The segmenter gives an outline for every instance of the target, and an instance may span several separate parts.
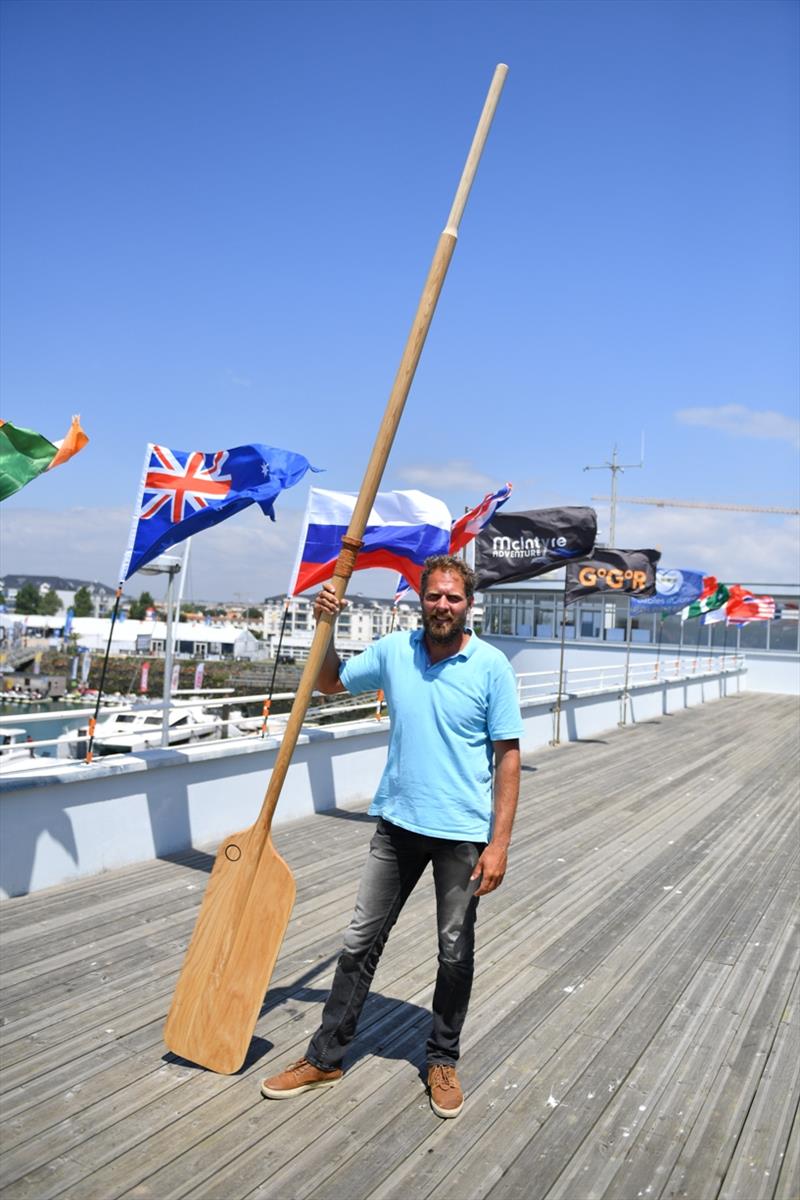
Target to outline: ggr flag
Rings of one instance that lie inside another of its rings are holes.
[[[595,542],[597,523],[595,510],[587,507],[567,507],[535,510],[517,513],[496,513],[475,539],[476,590],[483,590],[496,584],[532,578],[557,568],[572,559],[583,558],[592,552]]]
[[[673,569],[657,569],[656,574],[655,594],[645,598],[631,597],[631,614],[659,611],[665,612],[678,611],[698,598],[703,590],[703,576],[701,572]]]
[[[655,595],[656,566],[660,558],[660,552],[652,549],[634,550],[604,549],[595,552],[590,560],[566,565],[565,603],[569,604],[582,597],[598,593],[625,594],[639,598]]]

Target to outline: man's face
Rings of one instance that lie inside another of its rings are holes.
[[[441,645],[449,645],[460,639],[465,629],[470,606],[465,594],[464,582],[460,574],[451,570],[432,571],[428,579],[426,590],[421,597],[422,619],[424,631],[431,642]]]

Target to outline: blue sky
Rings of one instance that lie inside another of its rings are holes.
[[[508,80],[461,228],[460,239],[384,478],[384,488],[417,487],[442,497],[455,515],[506,479],[515,484],[510,509],[585,503],[608,492],[608,473],[582,471],[609,458],[616,442],[623,462],[636,463],[645,431],[645,467],[620,478],[620,494],[798,508],[798,5],[777,0],[568,0],[554,3],[284,2],[3,0],[2,6],[2,416],[57,439],[77,411],[92,442],[80,456],[3,503],[3,572],[68,573],[115,583],[147,442],[208,451],[256,440],[298,451],[326,470],[318,485],[357,491],[437,239],[446,218],[495,62],[508,62]],[[620,505],[617,544],[661,547],[664,565],[702,569],[733,580],[785,582],[799,577],[796,518]],[[306,482],[281,498],[274,526],[252,509],[194,540],[189,590],[197,598],[259,598],[286,588],[307,492]],[[387,594],[394,577],[372,572],[355,578],[351,590]],[[607,506],[597,502],[601,533],[608,528]]]

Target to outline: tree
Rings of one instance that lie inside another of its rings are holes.
[[[86,586],[82,586],[76,591],[73,602],[73,612],[75,617],[88,617],[93,615],[94,609],[92,598]]]
[[[132,601],[129,610],[129,616],[131,619],[144,620],[148,609],[154,607],[154,601],[152,595],[147,591],[143,591],[140,595],[139,600]]]
[[[43,595],[40,595],[38,611],[40,615],[55,615],[63,608],[61,600],[56,592],[52,590]]]
[[[31,582],[27,582],[21,586],[17,593],[16,600],[16,613],[27,615],[37,614],[39,611],[39,591],[37,586]]]

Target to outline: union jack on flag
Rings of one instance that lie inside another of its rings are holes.
[[[261,444],[252,444],[210,452],[173,450],[158,444],[148,444],[129,538],[120,573],[120,583],[167,549],[201,530],[216,524],[251,504],[257,503],[265,515],[275,520],[273,502],[281,491],[299,482],[308,470],[317,471],[303,455]]]
[[[141,520],[150,520],[166,506],[170,505],[170,519],[172,523],[180,522],[188,515],[187,511],[197,511],[207,507],[210,499],[223,499],[230,490],[231,476],[220,472],[228,457],[228,451],[216,451],[209,467],[205,465],[207,456],[199,452],[191,452],[182,464],[172,450],[153,444],[150,465],[145,473],[143,502],[140,514]]]
[[[491,519],[496,510],[506,503],[511,494],[512,484],[508,483],[493,493],[488,493],[478,505],[456,520],[451,528],[450,553],[454,554],[465,546],[476,537]]]

